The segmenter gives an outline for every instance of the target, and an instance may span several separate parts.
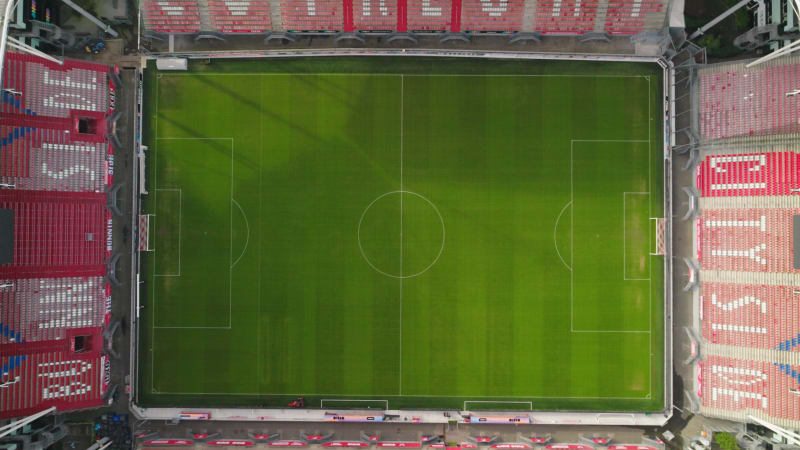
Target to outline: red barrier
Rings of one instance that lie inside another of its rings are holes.
[[[277,441],[273,441],[267,445],[277,447],[303,447],[307,446],[306,442],[297,440],[281,440]]]
[[[640,445],[611,445],[613,446],[608,446],[608,450],[658,450],[656,447]]]
[[[551,450],[593,450],[593,447],[587,445],[575,444],[552,444],[545,446],[546,449]]]
[[[370,445],[364,442],[354,441],[335,441],[331,442],[323,443],[323,447],[367,447]]]

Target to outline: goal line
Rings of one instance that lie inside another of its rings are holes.
[[[320,408],[324,408],[326,403],[354,403],[358,404],[363,403],[369,403],[382,404],[382,410],[389,410],[389,401],[385,399],[377,399],[373,400],[361,399],[320,399]],[[340,404],[339,407],[343,407]],[[366,407],[369,408],[369,406]]]
[[[512,409],[520,410],[519,406],[523,406],[527,405],[527,410],[532,411],[533,409],[533,401],[511,401],[489,400],[468,400],[464,402],[464,411],[468,411],[469,409],[468,405],[471,403],[485,404],[496,405],[502,405],[506,404],[516,406]]]

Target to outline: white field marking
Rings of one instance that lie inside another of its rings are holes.
[[[153,155],[154,159],[153,173],[154,201],[154,208],[153,215],[157,212],[157,183],[157,171],[158,130],[159,90],[160,80],[155,85],[155,108],[154,143]],[[154,351],[156,317],[155,316],[155,287],[156,283],[152,282],[152,297],[151,313],[152,321],[150,347],[149,355],[151,362],[151,392],[156,393],[155,384],[154,372],[155,362],[155,349]],[[153,258],[152,271],[153,277],[155,280],[155,273],[157,257]],[[158,79],[161,78],[159,73]]]
[[[572,269],[564,260],[558,248],[556,235],[557,233],[557,228],[560,220],[563,214],[572,203],[570,200],[563,208],[557,217],[554,227],[553,239],[556,252],[559,258],[565,267],[570,271],[572,271]],[[572,243],[571,244],[572,247]]]
[[[384,403],[384,410],[389,410],[389,401],[385,399],[377,399],[373,400],[361,399],[320,399],[320,408],[324,408],[324,402],[341,402],[339,403],[347,402],[357,402],[362,403],[366,402],[371,403],[377,403],[381,402]]]
[[[415,192],[406,190],[402,191],[397,190],[387,192],[377,197],[369,203],[362,213],[357,226],[357,238],[360,252],[365,262],[377,272],[387,277],[401,279],[411,278],[422,275],[430,269],[437,262],[444,250],[446,238],[446,230],[442,215],[434,203],[427,198]],[[442,228],[442,242],[438,254],[430,264],[422,270],[416,273],[408,275],[396,275],[387,273],[379,269],[369,260],[364,251],[360,241],[360,229],[364,218],[369,209],[379,200],[391,194],[408,194],[416,196],[428,203],[438,215]]]
[[[260,335],[261,299],[261,271],[262,267],[261,260],[262,238],[263,232],[260,231],[258,238],[258,247],[257,251],[258,263],[257,304],[256,328],[257,332],[256,352],[255,356],[256,364],[255,384],[257,391],[260,387],[260,383],[259,379],[260,373],[260,342],[261,340]],[[263,192],[262,194],[263,169],[263,118],[259,116],[259,192],[258,224],[261,231],[262,205]],[[259,106],[263,108],[263,80],[259,79]]]
[[[231,201],[229,205],[230,225],[229,232],[230,236],[229,263],[229,321],[228,328],[232,328],[232,287],[233,253],[232,255],[233,228],[232,223],[233,209],[234,179],[234,143],[233,138],[230,138],[231,142],[231,164],[230,187],[230,199]]]
[[[178,269],[177,274],[153,274],[153,277],[180,277],[181,273],[181,252],[182,240],[181,236],[182,232],[182,189],[177,189],[172,188],[168,189],[154,189],[155,192],[164,191],[177,191],[179,194],[179,222],[178,229],[179,233],[178,240]]]
[[[375,73],[295,73],[288,72],[284,73],[179,73],[161,74],[161,76],[168,77],[190,77],[201,76],[205,77],[220,76],[288,76],[292,77],[303,76],[351,76],[374,77],[395,77],[399,75],[407,77],[474,77],[493,78],[498,77],[507,78],[511,77],[530,78],[553,78],[564,77],[587,78],[649,78],[648,76],[638,75],[615,75],[593,74],[419,74]]]
[[[510,404],[525,404],[529,406],[529,411],[533,411],[533,402],[529,401],[504,401],[500,400],[496,401],[488,400],[468,400],[464,401],[463,410],[466,411],[468,410],[468,403],[479,403],[502,404],[506,403]]]
[[[156,139],[160,140],[233,140],[233,138],[227,137],[162,137]]]
[[[227,326],[156,326],[155,317],[153,319],[153,330],[158,329],[232,329],[232,268],[230,265],[232,262],[232,223],[233,201],[233,177],[234,155],[234,139],[230,137],[204,138],[163,138],[155,137],[156,144],[158,140],[175,140],[179,139],[184,140],[229,140],[231,145],[231,177],[230,181],[231,185],[231,202],[229,210],[231,226],[230,233],[230,248],[229,272],[229,322]],[[155,283],[153,283],[153,302],[155,305]],[[153,188],[158,192],[159,188]],[[155,357],[152,364],[155,365]],[[156,184],[154,179],[154,185]]]
[[[239,256],[231,265],[231,270],[235,266],[244,255],[248,247],[249,241],[250,231],[249,222],[246,215],[241,206],[236,200],[232,199],[231,200],[238,208],[241,212],[245,220],[246,228],[247,231],[245,244],[241,254]]]
[[[454,77],[461,76],[484,77],[545,77],[610,78],[633,78],[644,77],[640,75],[596,75],[562,74],[541,75],[535,74],[503,75],[486,74],[482,75],[447,74],[414,75],[410,74],[405,76]],[[339,73],[226,73],[224,74],[204,74],[203,76],[310,76],[395,76],[398,74]],[[551,396],[506,396],[503,398],[577,399],[645,400],[650,398],[650,392],[644,397],[592,397],[570,396],[565,397]],[[570,204],[573,199],[573,169],[572,146],[573,142],[646,142],[642,140],[571,140],[570,181],[571,191]],[[260,393],[230,393],[224,392],[218,393],[196,392],[160,392],[164,394],[181,395],[247,395],[264,396]],[[451,395],[410,395],[406,394],[401,397],[421,397],[462,398],[465,396]],[[268,394],[272,395],[305,395],[312,396],[327,395],[332,396],[343,395],[339,393],[328,394],[312,393],[305,394],[288,393],[284,394]],[[151,365],[151,386],[155,393],[153,372],[155,361],[151,346],[151,357],[154,361]],[[159,94],[158,83],[156,83],[156,119],[158,115],[158,102]],[[156,140],[172,138],[157,138],[158,120],[156,120],[154,136]],[[187,74],[169,74],[169,76],[197,76],[197,74],[185,73]],[[571,238],[574,233],[574,214],[572,214],[571,227]],[[571,293],[571,329],[573,317],[573,297]],[[650,132],[651,128],[648,122],[648,145],[651,146]],[[497,398],[490,396],[469,396],[473,398]],[[650,113],[650,93],[648,89],[648,109]],[[390,397],[399,397],[402,395],[394,395],[390,394],[381,396]],[[574,253],[574,245],[571,245],[571,259]],[[227,139],[225,138],[196,138],[200,139]],[[260,197],[259,216],[261,213],[261,195]],[[652,324],[652,298],[651,300],[651,326]],[[155,334],[153,329],[151,335],[154,341]],[[649,178],[651,169],[648,164]],[[161,78],[164,74],[159,74],[157,78]],[[644,76],[648,81],[649,86],[649,76]],[[260,295],[260,278],[259,280],[259,297]],[[651,354],[651,371],[652,369],[652,352]],[[652,375],[650,382],[652,392]],[[261,122],[259,128],[264,128]],[[187,138],[173,138],[176,139],[189,139]],[[571,285],[573,281],[571,272]],[[156,162],[154,169],[158,167]],[[156,176],[154,174],[154,185]],[[648,153],[648,158],[652,157]],[[261,261],[259,257],[259,266]]]
[[[626,271],[626,251],[627,247],[626,238],[626,199],[628,194],[635,195],[650,195],[650,192],[623,192],[623,281],[646,281],[651,279],[649,278],[628,278]],[[648,269],[650,262],[648,257],[648,259]],[[648,200],[648,206],[649,204],[649,198]],[[648,233],[649,231],[649,227],[648,225]]]
[[[650,77],[647,76],[648,87],[647,91],[648,105],[648,119],[647,123],[648,135],[648,191],[653,189],[652,180],[652,128],[654,120],[651,109],[651,86]],[[652,386],[654,355],[652,347],[652,332],[648,336],[649,340],[648,347],[650,355],[649,374],[649,387],[647,397],[649,399],[653,391]],[[652,261],[648,261],[650,282],[648,282],[649,302],[648,306],[649,310],[648,325],[649,330],[653,329],[652,320]],[[650,194],[648,204],[649,208],[648,217],[652,217],[652,196]],[[648,244],[653,242],[652,229],[648,226],[649,234]]]
[[[652,340],[652,281],[649,282],[649,286],[650,318],[647,331],[629,330],[574,330],[574,269],[570,274],[570,331],[574,333],[600,333],[604,334],[619,333],[647,333],[649,338],[649,385],[649,392],[643,397],[633,397],[629,398],[619,397],[599,397],[599,398],[623,400],[624,399],[650,399],[652,391],[652,367],[653,363]],[[650,151],[650,139],[646,140],[623,139],[617,140],[571,139],[570,143],[570,201],[574,201],[574,142],[617,142],[640,143],[647,142]],[[572,254],[574,254],[574,208],[573,208],[571,227]],[[648,151],[648,183],[650,183],[650,156]],[[571,398],[569,397],[541,397],[544,398]],[[648,136],[650,134],[650,124],[648,120]],[[592,399],[592,397],[574,397],[577,398]],[[650,106],[648,106],[648,118],[650,114]],[[648,100],[650,96],[650,92],[648,88]],[[650,268],[652,275],[652,264]]]
[[[401,73],[400,82],[401,80],[400,105],[400,198],[400,246],[399,253],[400,264],[399,268],[400,272],[399,287],[399,377],[398,375],[399,394],[402,395],[402,379],[403,341],[402,330],[403,324],[402,320],[403,314],[403,191],[403,145],[404,123],[404,77]],[[386,408],[388,410],[388,401]]]
[[[627,333],[638,334],[651,333],[651,330],[572,330],[573,333]]]
[[[293,392],[264,394],[260,393],[242,393],[220,392],[168,392],[158,391],[162,394],[177,395],[244,395],[265,397],[276,396],[336,396],[343,395],[368,396],[373,394],[343,393],[303,393]],[[618,400],[644,400],[649,399],[649,393],[647,396],[637,397],[620,397],[614,396],[602,397],[562,396],[503,396],[502,399],[576,399],[597,400],[601,399]],[[392,394],[374,394],[375,396],[384,397],[403,397],[426,398],[481,398],[488,399],[497,398],[496,396],[454,395],[422,395],[406,394],[402,395]],[[505,400],[487,400],[487,402],[493,403],[498,402],[505,402]]]

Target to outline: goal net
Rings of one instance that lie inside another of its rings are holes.
[[[140,214],[139,217],[139,243],[138,247],[139,251],[153,251],[154,249],[150,246],[149,239],[149,234],[150,222],[151,214]]]
[[[654,255],[665,255],[666,253],[665,231],[666,219],[664,218],[654,218],[655,226],[656,248]]]

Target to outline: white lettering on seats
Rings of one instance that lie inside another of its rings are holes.
[[[756,334],[767,334],[767,329],[762,327],[756,327],[739,325],[731,324],[725,324],[711,323],[712,330],[719,330],[737,332]]]
[[[766,244],[760,244],[748,250],[722,250],[712,249],[711,253],[714,256],[722,256],[741,257],[745,257],[753,260],[765,266],[767,262],[766,258],[760,256],[757,254],[766,249]]]
[[[437,7],[431,6],[431,0],[422,0],[422,15],[429,17],[431,16],[438,17],[442,15],[442,7]]]
[[[763,409],[767,409],[767,398],[761,394],[735,390],[730,389],[716,388],[712,388],[712,399],[716,401],[719,395],[727,395],[732,396],[734,401],[738,403],[740,399],[751,399],[760,400]]]
[[[81,151],[93,152],[96,150],[94,146],[84,145],[77,145],[54,143],[42,143],[42,149],[51,150],[58,150]]]
[[[732,384],[745,385],[749,385],[767,380],[767,375],[760,370],[750,369],[745,369],[734,367],[716,365],[712,365],[712,372],[727,382]],[[750,377],[749,380],[739,380],[733,379],[733,376]]]
[[[175,16],[179,16],[183,15],[184,11],[184,6],[172,6],[170,3],[163,1],[156,2],[160,8],[168,14],[166,15]]]
[[[553,1],[552,10],[552,17],[557,17],[560,15],[560,11],[562,3],[562,0],[555,0]]]
[[[44,98],[43,101],[44,106],[49,107],[56,107],[66,109],[77,109],[95,111],[97,110],[97,105],[84,97],[77,94],[72,94],[60,93]],[[63,97],[70,97],[80,101],[66,100],[62,100]]]
[[[760,306],[760,309],[763,314],[767,314],[767,308],[766,303],[757,298],[749,296],[745,296],[727,303],[717,302],[717,295],[712,293],[711,300],[712,304],[716,306],[725,311],[731,311],[748,305],[754,303]]]
[[[231,15],[242,16],[247,15],[247,12],[250,6],[250,0],[224,0],[225,5],[231,14]]]
[[[53,384],[42,387],[42,399],[48,399],[61,398],[85,394],[93,389],[91,386],[78,380],[68,380],[69,377],[73,377],[81,375],[93,368],[92,363],[80,360],[59,361],[61,362],[38,363],[38,377],[44,378]]]
[[[90,279],[85,282],[80,283],[59,285],[51,284],[44,280],[40,281],[40,288],[37,294],[38,298],[38,316],[43,319],[37,325],[39,329],[56,328],[76,328],[94,325],[95,313],[94,300],[97,289],[96,279]]]
[[[704,224],[707,227],[754,227],[759,228],[762,232],[766,232],[766,216],[762,215],[759,220],[754,220],[750,221],[744,220],[706,220]]]
[[[43,73],[43,81],[45,85],[49,85],[79,89],[96,90],[97,88],[97,79],[96,75],[92,75],[91,83],[74,82],[70,76],[65,76],[63,80],[52,78],[49,71],[45,69]]]
[[[91,391],[91,386],[79,381],[72,381],[64,385],[54,384],[43,388],[42,395],[43,399],[61,398],[79,395],[83,395]]]
[[[57,179],[62,179],[67,178],[79,172],[83,172],[89,175],[90,180],[94,181],[96,176],[94,171],[82,165],[76,165],[69,168],[58,171],[49,171],[46,163],[42,163],[42,173],[52,178]]]
[[[634,0],[634,1],[631,13],[631,17],[638,17],[640,16],[642,0]]]
[[[507,11],[508,5],[508,0],[497,0],[497,7],[492,0],[481,0],[482,10],[484,13],[488,13],[489,17],[499,17]]]
[[[750,166],[747,170],[749,172],[760,172],[766,165],[766,155],[750,155],[730,156],[710,157],[710,168],[716,173],[728,173],[728,170],[722,165],[733,163],[746,163],[755,162],[756,164]],[[749,183],[723,183],[717,184],[711,183],[710,190],[743,189],[761,189],[766,188],[766,183],[762,182],[751,182]]]
[[[364,0],[362,4],[362,15],[366,17],[371,15],[371,4],[370,0]],[[386,0],[378,0],[378,8],[381,16],[388,16],[388,8],[386,5]]]

